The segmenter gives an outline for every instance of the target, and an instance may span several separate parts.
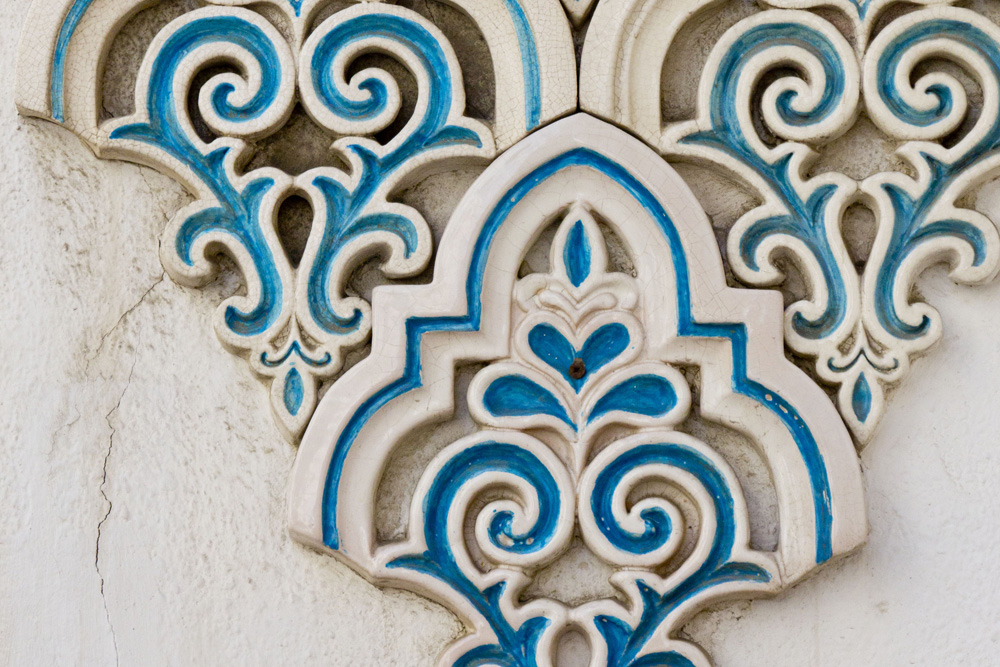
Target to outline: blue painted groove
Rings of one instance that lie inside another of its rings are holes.
[[[872,403],[872,394],[870,386],[863,372],[858,377],[855,383],[852,394],[852,409],[859,422],[865,423],[871,411]]]
[[[364,317],[359,309],[345,317],[335,312],[328,287],[334,265],[344,247],[351,241],[370,232],[379,231],[392,233],[403,241],[407,257],[417,250],[418,232],[412,221],[400,215],[384,213],[363,214],[381,183],[409,160],[424,152],[445,146],[466,145],[482,147],[481,141],[474,131],[447,123],[453,104],[453,80],[444,49],[434,36],[418,22],[406,17],[377,13],[359,15],[343,22],[324,35],[316,46],[310,64],[313,86],[323,104],[334,114],[353,121],[371,120],[384,111],[389,101],[388,91],[381,80],[373,78],[361,82],[359,88],[368,94],[362,100],[345,97],[335,84],[333,63],[338,54],[358,41],[366,41],[375,37],[395,41],[412,53],[428,76],[427,107],[418,127],[395,148],[383,157],[356,143],[347,147],[360,159],[362,167],[358,184],[350,191],[334,179],[319,175],[313,182],[326,200],[329,214],[315,262],[310,269],[307,294],[312,316],[323,329],[332,334],[347,334],[357,330]]]
[[[967,170],[1000,149],[1000,118],[995,118],[978,142],[952,163],[946,164],[925,153],[920,153],[930,167],[931,175],[928,188],[916,197],[889,183],[883,185],[893,208],[892,232],[884,260],[878,268],[875,298],[875,309],[881,325],[892,335],[903,340],[913,340],[927,334],[931,323],[926,315],[917,325],[904,322],[896,310],[893,294],[903,264],[908,256],[925,241],[943,236],[961,239],[971,247],[974,253],[974,265],[979,267],[986,258],[986,239],[981,231],[966,221],[958,220],[929,221],[928,216],[944,192]],[[945,37],[978,53],[991,69],[993,80],[1000,80],[1000,46],[986,33],[967,22],[943,19],[935,19],[916,23],[894,38],[884,50],[877,64],[878,94],[892,113],[904,122],[921,127],[929,126],[946,117],[955,105],[948,88],[940,85],[931,86],[927,91],[938,98],[937,108],[926,110],[912,108],[905,102],[895,85],[894,75],[906,54],[924,42]]]
[[[69,44],[84,15],[89,8],[93,0],[75,0],[64,19],[57,37],[51,74],[50,89],[50,102],[53,118],[61,123],[65,121],[64,96],[64,86],[66,59],[68,54]]]
[[[391,400],[421,385],[420,341],[424,333],[432,331],[476,331],[480,328],[482,283],[493,239],[514,206],[543,181],[565,168],[577,166],[587,167],[617,182],[644,207],[669,242],[677,278],[676,285],[679,316],[678,334],[682,336],[724,338],[731,341],[734,358],[732,380],[734,392],[748,396],[767,408],[780,419],[793,437],[809,474],[812,489],[816,536],[816,560],[823,563],[832,556],[832,513],[829,481],[824,463],[815,438],[795,409],[788,401],[763,385],[747,378],[747,333],[744,323],[700,323],[692,320],[687,260],[672,220],[653,195],[622,166],[589,149],[580,148],[569,151],[540,166],[522,179],[501,198],[486,220],[474,247],[466,288],[468,313],[462,316],[440,317],[411,317],[406,320],[406,357],[402,375],[366,399],[351,416],[338,437],[327,474],[323,503],[323,532],[325,544],[334,549],[340,547],[337,525],[337,497],[344,461],[362,428],[374,414]]]
[[[186,166],[208,187],[218,202],[218,206],[203,209],[191,215],[182,225],[175,240],[177,254],[189,266],[194,265],[191,255],[195,243],[203,235],[212,232],[224,233],[236,239],[249,253],[257,270],[260,283],[260,295],[254,308],[247,312],[228,306],[225,316],[227,327],[238,335],[251,336],[264,332],[275,322],[282,309],[282,288],[274,258],[258,222],[262,200],[275,184],[271,178],[256,178],[238,191],[231,183],[225,167],[231,149],[226,146],[202,153],[186,135],[179,120],[178,111],[186,107],[187,100],[174,98],[173,81],[184,59],[195,50],[207,44],[225,42],[245,50],[260,64],[262,76],[259,88],[251,99],[239,106],[230,105],[229,98],[235,89],[231,84],[222,84],[212,91],[211,103],[216,114],[229,122],[246,122],[260,117],[277,99],[282,77],[281,63],[274,46],[261,29],[245,19],[234,16],[212,16],[197,19],[185,24],[167,38],[152,66],[146,110],[150,121],[120,127],[111,133],[111,139],[130,139],[155,146]]]
[[[871,7],[873,0],[850,0],[856,8],[859,16],[863,21],[866,17]]]
[[[741,260],[752,269],[757,270],[755,254],[763,241],[776,234],[787,234],[801,241],[818,260],[829,295],[825,311],[810,321],[798,312],[792,322],[798,334],[810,339],[821,339],[833,333],[846,317],[846,289],[827,237],[825,221],[826,210],[837,189],[831,185],[818,188],[804,201],[793,185],[790,153],[770,164],[757,152],[744,135],[738,119],[737,89],[744,70],[757,55],[781,46],[790,46],[807,50],[822,63],[827,79],[822,97],[809,111],[801,112],[792,107],[797,94],[788,90],[776,100],[777,110],[784,122],[801,127],[821,122],[835,112],[846,87],[845,72],[834,45],[819,31],[797,23],[777,22],[753,27],[740,36],[728,50],[719,65],[710,101],[711,129],[686,136],[681,142],[707,146],[726,153],[757,173],[770,185],[788,213],[759,220],[746,231],[739,244]]]
[[[293,355],[298,357],[309,366],[318,368],[328,365],[332,359],[331,354],[327,351],[320,359],[315,359],[309,356],[302,348],[298,340],[294,340],[286,353],[277,359],[271,359],[268,352],[262,352],[260,359],[262,364],[267,367],[271,368],[275,368],[280,366]]]
[[[591,273],[591,248],[584,226],[581,221],[577,221],[572,227],[566,239],[563,256],[563,262],[566,268],[567,274],[573,286],[580,287]]]
[[[283,400],[288,413],[294,417],[297,415],[302,405],[304,396],[304,386],[302,378],[298,370],[293,367],[286,375],[283,396]]]
[[[827,365],[830,370],[838,373],[847,371],[851,368],[863,358],[865,359],[867,363],[875,369],[884,373],[890,373],[899,368],[899,359],[893,359],[892,365],[881,365],[872,360],[865,349],[861,349],[852,359],[842,366],[835,363],[833,359],[827,360]]]
[[[445,464],[437,474],[424,500],[424,536],[427,546],[426,552],[401,557],[388,564],[389,568],[406,568],[427,574],[446,582],[467,599],[489,624],[497,636],[498,643],[476,648],[456,662],[455,666],[492,665],[510,665],[514,667],[536,667],[537,641],[550,622],[544,618],[531,619],[515,630],[507,621],[500,608],[499,600],[505,588],[504,582],[482,591],[462,573],[448,540],[448,517],[460,488],[478,476],[495,472],[522,477],[535,490],[538,500],[538,515],[531,527],[524,534],[515,534],[512,529],[513,517],[509,512],[497,512],[490,523],[489,537],[494,546],[515,554],[536,553],[549,545],[558,527],[561,506],[560,491],[557,483],[543,463],[530,451],[512,444],[492,441],[479,444],[461,451]]]
[[[622,528],[615,519],[613,509],[613,495],[627,474],[638,468],[650,465],[666,465],[689,472],[712,497],[716,528],[709,554],[697,571],[676,587],[661,595],[639,579],[638,583],[642,601],[642,611],[639,623],[633,628],[621,620],[610,616],[599,616],[595,619],[608,647],[608,667],[629,667],[691,664],[675,652],[660,654],[656,661],[645,661],[636,657],[669,614],[690,598],[707,589],[725,582],[739,580],[766,583],[772,579],[770,574],[755,564],[730,562],[737,528],[733,498],[726,480],[712,462],[694,449],[680,444],[659,443],[636,446],[624,452],[603,469],[597,477],[591,499],[591,508],[598,528],[613,546],[628,553],[648,554],[665,545],[675,529],[667,513],[662,508],[649,508],[640,513],[646,527],[642,534],[636,534]]]
[[[519,0],[504,0],[508,11],[513,21],[520,51],[524,86],[526,125],[526,130],[530,131],[540,126],[541,106],[541,89],[540,70],[537,47],[533,32],[529,21]]]

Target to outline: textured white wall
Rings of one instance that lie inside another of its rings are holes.
[[[27,4],[0,2],[0,190],[0,544],[0,665],[433,665],[435,655],[463,629],[447,611],[412,594],[379,591],[336,562],[295,545],[284,532],[284,488],[295,452],[273,427],[265,395],[243,362],[223,351],[210,329],[210,316],[230,283],[189,291],[164,278],[157,256],[157,240],[167,216],[188,200],[173,182],[149,169],[97,160],[75,137],[51,125],[17,118],[12,101],[14,52]],[[1000,500],[995,492],[1000,452],[1000,283],[982,289],[955,288],[938,271],[923,281],[922,291],[944,314],[946,337],[897,392],[879,433],[863,454],[872,532],[866,548],[776,600],[734,604],[698,617],[686,629],[725,667],[995,665],[1000,635]],[[979,208],[1000,215],[1000,187],[992,185],[979,196]],[[706,204],[723,214],[727,200]]]

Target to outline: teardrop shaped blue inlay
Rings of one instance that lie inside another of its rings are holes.
[[[297,369],[293,368],[286,374],[283,397],[285,406],[289,413],[293,417],[297,415],[302,406],[304,395],[304,384],[300,374]]]
[[[853,388],[852,399],[852,408],[856,416],[861,423],[865,423],[871,411],[872,401],[872,394],[870,386],[863,373],[858,376],[858,378]]]
[[[668,380],[658,375],[647,374],[635,376],[613,387],[597,401],[588,418],[588,424],[604,415],[613,411],[619,411],[651,417],[660,417],[665,415],[677,405],[677,396],[676,391]]]
[[[497,417],[519,417],[543,414],[555,417],[575,429],[575,425],[560,401],[548,390],[526,377],[519,375],[509,375],[498,378],[491,383],[483,394],[483,404],[488,412]]]
[[[569,231],[563,251],[563,260],[567,274],[571,282],[575,287],[579,287],[587,278],[591,271],[591,247],[582,221],[578,220]]]
[[[630,343],[630,335],[626,326],[620,323],[611,323],[602,326],[588,337],[581,350],[576,350],[560,331],[550,324],[545,323],[534,326],[528,336],[529,347],[537,357],[562,375],[578,393],[589,376],[623,353]],[[582,377],[574,378],[570,375],[569,368],[577,358],[582,359],[586,371]]]

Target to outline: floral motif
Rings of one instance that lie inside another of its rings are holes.
[[[381,256],[384,273],[400,278],[422,271],[430,256],[430,231],[417,211],[386,200],[390,191],[415,163],[425,166],[439,157],[489,157],[494,149],[488,128],[462,117],[461,77],[455,56],[438,30],[414,13],[390,7],[376,9],[361,5],[335,14],[309,35],[295,67],[291,52],[276,31],[255,14],[237,9],[205,9],[187,15],[161,31],[142,70],[137,115],[104,126],[106,151],[123,144],[145,144],[164,156],[203,195],[171,221],[161,255],[168,271],[176,280],[197,284],[214,275],[212,257],[221,250],[235,258],[252,288],[246,297],[234,297],[224,304],[216,324],[220,337],[232,348],[249,351],[253,367],[263,376],[272,378],[273,409],[290,437],[299,436],[315,406],[317,383],[341,369],[344,351],[364,340],[370,329],[370,310],[365,300],[343,294],[349,268],[368,257]],[[267,167],[239,175],[236,165],[246,160],[246,144],[226,138],[204,143],[191,128],[185,109],[190,72],[220,53],[231,53],[251,75],[249,84],[234,74],[219,75],[199,92],[201,111],[208,124],[222,136],[266,133],[284,123],[294,98],[294,78],[282,72],[298,72],[298,91],[305,109],[323,127],[344,137],[334,145],[350,164],[350,172],[320,167],[293,178]],[[345,68],[376,34],[385,48],[417,74],[424,108],[385,146],[360,136],[386,127],[398,111],[399,93],[385,76],[366,71],[348,80]],[[286,195],[302,191],[315,207],[317,223],[299,267],[291,266],[274,229],[277,208]],[[274,344],[284,336],[282,351]]]
[[[630,312],[638,305],[638,288],[633,278],[621,273],[608,273],[606,243],[589,211],[575,207],[568,215],[551,247],[551,274],[533,274],[521,280],[516,287],[517,302],[526,315],[514,335],[515,361],[494,363],[477,375],[470,388],[470,411],[484,425],[518,429],[555,428],[571,445],[572,470],[579,476],[589,457],[593,436],[610,423],[638,426],[673,426],[685,417],[691,400],[687,384],[680,372],[660,362],[637,360],[645,345],[641,323]]]
[[[199,286],[212,278],[226,254],[241,272],[246,290],[224,300],[214,319],[219,339],[268,383],[275,418],[289,440],[297,440],[317,413],[297,460],[290,522],[296,538],[337,555],[374,581],[415,589],[446,604],[468,621],[471,633],[446,651],[444,665],[550,667],[558,634],[572,627],[588,636],[594,667],[707,666],[707,655],[675,634],[684,617],[720,598],[777,592],[864,541],[865,524],[858,463],[845,423],[860,443],[868,442],[884,412],[887,392],[941,335],[940,316],[914,292],[918,277],[929,265],[946,264],[954,281],[973,284],[992,279],[1000,268],[1000,236],[992,221],[960,203],[971,188],[1000,171],[1000,27],[949,0],[915,0],[895,15],[898,0],[779,0],[730,27],[713,46],[701,76],[694,119],[663,125],[661,79],[674,38],[714,0],[447,0],[476,23],[491,54],[495,102],[491,124],[466,116],[463,74],[451,45],[431,19],[388,2],[358,2],[323,16],[331,0],[209,0],[159,31],[138,70],[134,114],[101,121],[99,81],[113,34],[150,1],[36,0],[21,48],[17,95],[20,112],[55,120],[85,139],[99,155],[150,164],[176,177],[196,198],[168,222],[159,254],[175,281]],[[454,412],[454,367],[464,361],[484,363],[465,396],[477,431],[444,447],[428,465],[411,500],[405,538],[385,545],[373,541],[373,496],[399,439]],[[781,539],[773,552],[750,547],[747,506],[737,476],[715,447],[681,432],[692,411],[692,388],[680,367],[698,369],[698,416],[736,429],[758,445],[778,499]],[[781,313],[778,294],[728,288],[710,222],[663,156],[719,167],[760,192],[761,202],[730,229],[726,256],[735,277],[753,288],[788,286],[788,262],[805,278],[805,293]],[[396,200],[398,191],[432,171],[496,160],[471,188],[445,231],[431,284],[381,287],[372,304],[346,287],[357,265],[372,260],[391,281],[414,277],[432,262],[432,235],[420,212]],[[617,572],[612,581],[623,597],[571,606],[550,599],[520,600],[534,573],[564,553],[574,535]],[[291,175],[273,167],[248,168],[257,141],[282,129],[298,105],[331,137],[342,162]],[[812,171],[819,151],[854,127],[862,113],[897,144],[907,173],[880,172],[861,179]],[[293,194],[307,199],[315,213],[303,257],[293,263],[276,230],[281,204]],[[872,210],[876,223],[871,251],[856,262],[844,237],[845,212],[857,204]],[[360,60],[371,53],[397,60],[417,82],[416,108],[388,138],[403,107],[399,81]],[[517,277],[528,249],[550,224],[558,224],[547,272]],[[824,393],[784,357],[782,345],[814,361],[815,376],[836,388],[840,418]],[[318,399],[321,386],[342,374],[347,353],[372,336],[372,353]],[[613,270],[607,250],[611,232],[636,267],[634,276]],[[977,84],[983,101],[973,113],[964,79],[937,64],[945,59]],[[577,72],[573,32],[593,13]],[[818,8],[833,8],[849,19],[835,24]],[[688,511],[673,502],[664,486],[690,500]],[[595,115],[628,129],[658,153]],[[695,544],[681,548],[689,528]]]
[[[532,26],[564,17],[557,4],[521,0],[459,1],[476,18],[490,17],[486,37],[503,67],[497,69],[497,119],[492,128],[466,116],[462,74],[452,48],[440,30],[418,13],[388,4],[361,3],[336,12],[318,24],[312,19],[326,0],[269,0],[290,16],[295,33],[289,41],[245,0],[221,0],[176,19],[157,34],[139,70],[134,115],[102,123],[94,122],[97,76],[87,79],[89,45],[97,57],[106,49],[87,22],[112,20],[115,27],[148,2],[122,3],[125,15],[94,9],[89,0],[66,0],[67,12],[59,23],[47,94],[36,100],[22,93],[21,111],[52,117],[86,137],[100,154],[152,164],[177,177],[197,198],[172,218],[163,237],[160,256],[169,275],[181,284],[200,285],[214,278],[220,253],[234,260],[246,284],[246,293],[228,298],[219,308],[214,327],[227,348],[247,356],[254,371],[271,385],[271,402],[276,421],[289,439],[298,440],[314,410],[320,384],[341,372],[346,352],[366,341],[372,328],[368,301],[348,293],[347,284],[354,267],[373,258],[388,279],[408,278],[424,270],[432,253],[431,233],[419,211],[391,200],[394,191],[431,170],[485,161],[548,118],[566,112],[575,101],[575,82],[565,77],[572,54],[566,25],[566,49],[538,49]],[[254,153],[253,141],[281,130],[298,102],[318,125],[337,138],[334,148],[348,167],[319,167],[294,176],[270,167],[242,170]],[[390,140],[373,139],[396,119],[403,103],[398,85],[384,70],[352,68],[359,58],[374,51],[398,60],[415,77],[418,89],[415,112]],[[304,254],[297,264],[288,257],[276,231],[280,205],[290,195],[300,195],[310,202],[314,216]],[[187,106],[192,96],[213,138],[200,136]],[[198,71],[222,65],[230,68],[194,90]],[[94,90],[90,98],[78,96],[79,90]],[[507,20],[497,20],[495,9],[502,9]]]
[[[1000,31],[972,11],[940,8],[913,12],[890,23],[864,51],[861,67],[848,41],[828,22],[808,12],[763,12],[738,23],[716,44],[702,78],[698,120],[665,128],[662,150],[723,165],[755,186],[764,196],[764,204],[742,217],[729,234],[729,258],[734,273],[749,285],[770,286],[785,281],[780,259],[790,256],[807,279],[810,296],[787,307],[785,340],[794,351],[815,358],[818,377],[839,386],[840,411],[860,442],[868,442],[885,409],[885,390],[905,376],[911,360],[940,339],[941,325],[937,311],[911,296],[916,277],[930,264],[947,263],[953,281],[972,284],[992,279],[997,272],[1000,242],[995,225],[979,213],[956,205],[957,199],[1000,166],[1000,107],[994,92],[1000,80]],[[862,96],[865,111],[885,133],[903,142],[897,153],[910,163],[916,176],[881,172],[858,182],[839,173],[806,176],[817,153],[810,146],[824,144],[852,127]],[[932,72],[911,81],[916,67],[935,58],[947,58],[965,67],[986,90],[981,116],[955,145],[944,142],[966,119],[967,104],[964,86],[950,75]],[[878,221],[874,246],[861,271],[856,269],[840,228],[847,207],[857,202],[873,210]],[[766,145],[752,119],[754,81],[793,61],[800,73],[785,75],[767,86],[762,99],[763,121],[779,141]]]
[[[784,357],[768,324],[781,308],[774,295],[727,288],[712,231],[689,191],[656,155],[619,129],[579,114],[541,130],[491,165],[472,186],[441,242],[433,284],[399,288],[376,303],[375,317],[406,324],[376,339],[373,353],[332,387],[300,449],[292,484],[292,532],[299,540],[329,551],[377,582],[418,590],[446,604],[469,623],[470,634],[446,649],[441,665],[534,667],[554,665],[558,637],[570,627],[586,635],[593,667],[709,667],[709,658],[696,646],[675,636],[683,620],[715,599],[774,593],[863,541],[865,530],[858,463],[850,437],[824,394]],[[414,430],[452,418],[456,365],[471,359],[489,361],[470,383],[466,400],[479,428],[436,452],[408,501],[404,537],[383,543],[372,539],[374,492],[396,447]],[[748,508],[736,474],[716,449],[678,429],[691,410],[691,390],[678,364],[700,368],[700,415],[738,428],[759,445],[773,482],[782,523],[781,541],[775,552],[750,547]],[[623,599],[595,599],[574,606],[546,597],[521,600],[537,571],[565,553],[576,533],[595,556],[617,569],[611,581]],[[559,226],[551,246],[549,271],[514,279],[526,253],[553,220]],[[603,224],[615,234],[636,268],[634,277],[610,268]]]

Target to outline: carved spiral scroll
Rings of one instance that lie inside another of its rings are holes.
[[[231,297],[221,306],[217,327],[221,334],[247,339],[265,334],[282,316],[286,306],[282,298],[290,271],[273,227],[259,224],[259,218],[269,218],[288,179],[275,170],[260,170],[242,179],[235,175],[247,145],[235,138],[217,139],[206,145],[197,135],[187,110],[188,93],[198,72],[211,65],[228,64],[240,71],[214,75],[199,91],[199,110],[211,130],[235,136],[254,137],[273,131],[285,121],[294,103],[294,86],[282,72],[295,69],[290,51],[276,30],[257,15],[244,9],[202,9],[168,25],[151,47],[140,71],[137,114],[108,126],[109,150],[139,155],[167,153],[179,178],[204,197],[173,217],[161,254],[172,277],[189,284],[202,284],[216,273],[215,256],[221,249],[235,259],[250,288],[246,296]]]

